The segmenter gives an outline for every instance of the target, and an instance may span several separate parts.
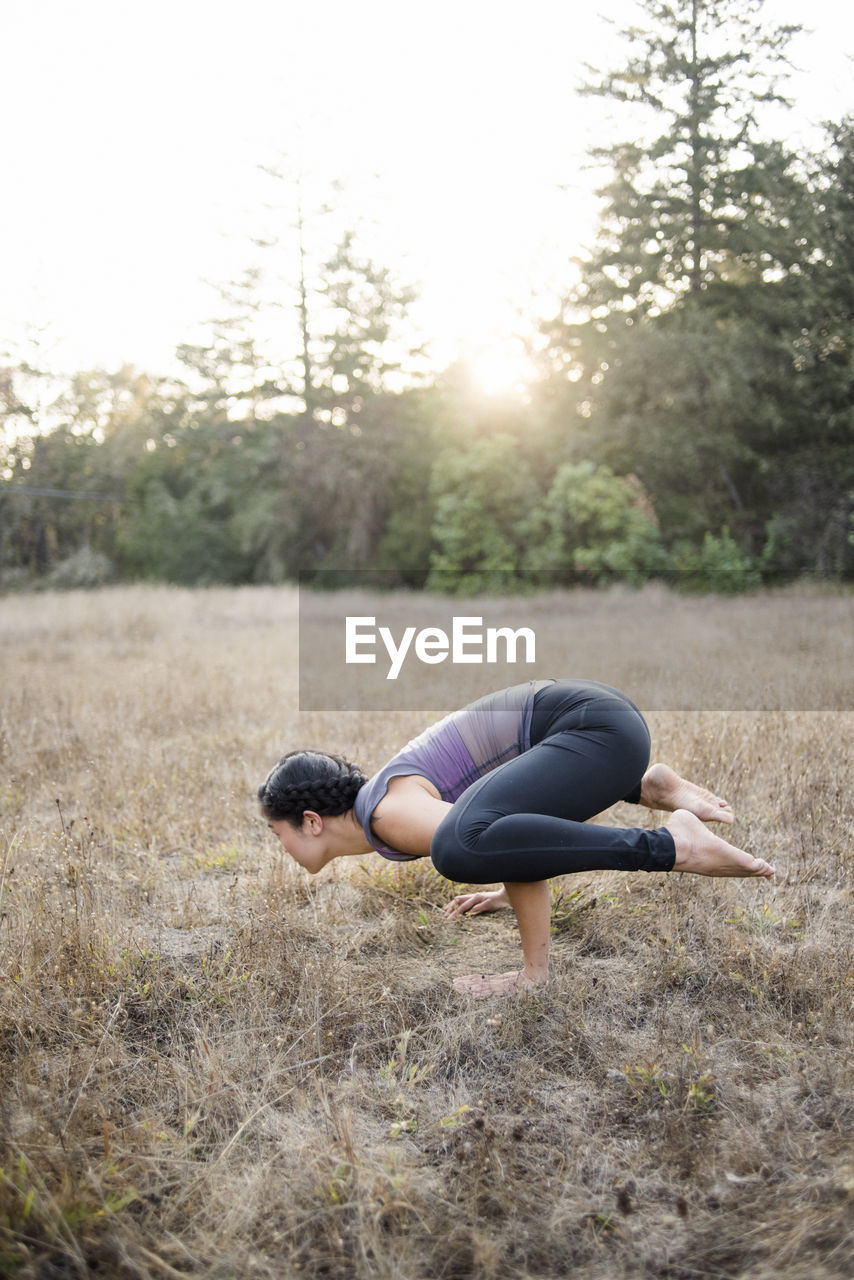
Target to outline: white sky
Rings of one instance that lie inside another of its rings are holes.
[[[573,97],[585,61],[614,66],[621,57],[601,13],[623,24],[636,13],[632,0],[360,0],[31,0],[0,0],[2,163],[0,211],[0,348],[32,326],[48,325],[53,362],[68,369],[131,362],[155,372],[166,370],[177,343],[196,337],[195,324],[217,313],[218,304],[204,281],[233,277],[254,258],[246,236],[261,229],[270,186],[256,168],[286,153],[301,160],[318,191],[337,177],[345,182],[346,213],[370,219],[375,258],[422,286],[421,316],[438,362],[481,348],[511,359],[503,339],[516,325],[516,308],[567,279],[567,261],[592,242],[596,207],[583,155],[601,131],[604,103]],[[820,121],[853,110],[854,7],[836,0],[765,0],[768,19],[807,22],[814,32],[792,46],[803,72],[788,86],[798,102],[786,136],[805,136]]]

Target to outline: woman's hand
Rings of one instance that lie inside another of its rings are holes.
[[[479,998],[486,998],[490,996],[504,996],[541,989],[547,984],[547,975],[531,976],[524,970],[492,975],[478,974],[469,975],[453,979],[453,986],[457,992]]]
[[[474,915],[497,910],[510,905],[506,890],[503,886],[500,890],[485,892],[475,892],[457,896],[443,908],[445,913],[450,919],[466,913]]]

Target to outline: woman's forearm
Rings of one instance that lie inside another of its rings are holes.
[[[544,880],[533,882],[519,882],[505,883],[505,889],[517,920],[524,959],[524,974],[535,982],[544,982],[548,976],[551,904],[549,882]]]

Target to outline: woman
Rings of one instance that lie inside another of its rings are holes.
[[[449,916],[490,911],[509,905],[516,915],[524,960],[522,970],[496,975],[472,975],[454,980],[456,989],[480,997],[542,986],[547,982],[550,929],[550,877],[600,869],[692,872],[712,876],[771,877],[775,869],[710,832],[704,822],[733,822],[729,804],[660,763],[649,767],[650,736],[643,715],[623,693],[591,680],[533,680],[489,695],[448,716],[411,741],[369,780],[354,764],[325,753],[298,750],[283,757],[258,790],[262,813],[288,853],[313,875],[335,858],[376,852],[398,862],[429,855],[441,874],[454,881],[473,884],[503,883],[501,890],[458,895],[444,908]],[[656,829],[604,827],[586,821],[621,800],[672,813],[667,825]]]

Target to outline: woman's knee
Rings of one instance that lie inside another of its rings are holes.
[[[612,717],[609,727],[615,738],[617,745],[613,753],[614,763],[640,778],[648,766],[651,746],[651,739],[648,725],[642,713],[632,704],[627,701],[621,704],[614,702],[608,709]]]

